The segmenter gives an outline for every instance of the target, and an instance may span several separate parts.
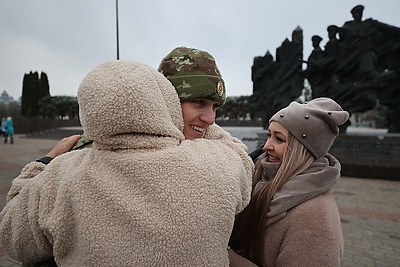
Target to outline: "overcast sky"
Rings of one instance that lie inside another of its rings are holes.
[[[311,35],[323,36],[322,48],[327,40],[326,27],[332,24],[339,26],[352,19],[350,11],[357,3],[365,6],[363,19],[372,18],[400,28],[399,0],[370,0],[366,1],[342,0],[251,0],[247,1],[231,0],[205,0],[201,1],[181,0],[119,0],[119,54],[121,60],[132,60],[142,62],[156,69],[161,59],[174,48],[178,46],[185,46],[197,48],[210,52],[215,58],[226,83],[228,96],[252,95],[251,68],[254,56],[264,56],[268,49],[275,58],[275,51],[286,38],[291,38],[292,31],[299,25],[303,30],[304,42],[304,59],[307,59],[311,51]],[[63,95],[76,96],[77,90],[82,79],[92,68],[106,61],[115,60],[117,56],[116,25],[116,0],[0,0],[0,93],[6,90],[15,100],[21,96],[23,75],[31,71],[44,72],[48,75],[51,95]]]

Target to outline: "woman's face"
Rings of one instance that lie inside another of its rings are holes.
[[[181,103],[184,123],[184,128],[183,132],[186,139],[191,140],[204,137],[205,132],[208,126],[212,125],[215,122],[216,110],[220,105],[220,103],[216,101],[205,99],[200,99],[193,101],[183,102]]]
[[[268,130],[267,131],[268,138],[264,146],[264,151],[266,151],[268,156],[267,157],[267,161],[270,162],[281,162],[285,151],[287,146],[288,130],[287,130],[280,124],[274,121],[272,121],[269,126]]]

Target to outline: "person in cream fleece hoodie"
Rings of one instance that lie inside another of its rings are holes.
[[[39,262],[54,257],[58,266],[229,266],[227,247],[236,214],[243,210],[250,200],[252,172],[254,166],[245,145],[215,124],[208,127],[207,138],[184,140],[181,104],[173,86],[161,73],[141,63],[122,61],[112,61],[101,64],[88,73],[78,89],[78,101],[80,109],[80,119],[86,136],[93,141],[93,149],[76,150],[57,156],[47,165],[41,162],[32,162],[26,165],[19,176],[15,178],[7,197],[7,203],[0,215],[0,244],[14,259],[25,262]]]

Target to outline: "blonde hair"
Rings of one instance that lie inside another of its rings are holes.
[[[285,183],[309,167],[314,160],[312,154],[289,132],[287,139],[287,146],[283,155],[281,164],[274,178],[265,184],[258,192],[254,194],[249,204],[245,210],[237,216],[231,240],[231,247],[239,252],[243,256],[249,259],[260,266],[264,266],[264,240],[267,218],[267,214],[274,195]],[[262,179],[263,169],[261,164],[261,160],[266,157],[266,152],[257,159],[255,166],[255,172],[253,178],[253,191],[256,184]]]

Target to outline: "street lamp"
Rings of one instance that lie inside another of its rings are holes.
[[[117,60],[119,60],[119,31],[118,16],[118,0],[116,0],[116,31],[117,47]]]

